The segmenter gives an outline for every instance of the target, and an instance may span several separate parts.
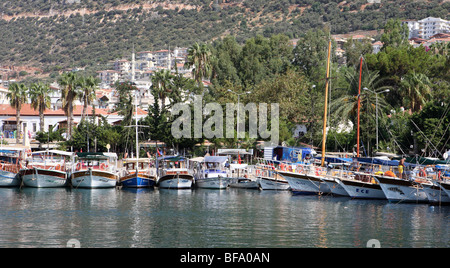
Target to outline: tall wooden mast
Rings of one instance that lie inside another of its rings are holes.
[[[326,131],[327,123],[328,97],[328,93],[330,74],[330,67],[331,47],[331,38],[329,41],[328,53],[327,68],[327,73],[325,91],[325,102],[324,111],[323,130],[322,149],[322,153],[321,166],[323,167],[325,162],[326,142],[326,138],[327,134]]]

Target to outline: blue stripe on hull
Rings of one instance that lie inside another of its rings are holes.
[[[126,180],[121,182],[123,187],[133,188],[137,188],[154,187],[155,185],[155,180],[145,178],[136,177]]]

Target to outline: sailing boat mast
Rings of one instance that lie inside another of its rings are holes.
[[[360,94],[361,96],[361,87],[362,69],[363,58],[361,55],[360,60],[360,64],[359,83],[358,96],[357,115],[357,157],[360,157],[360,113],[361,99]]]
[[[327,132],[326,134],[327,120],[327,114],[328,106],[327,108],[328,100],[328,91],[330,75],[330,67],[331,47],[331,38],[329,41],[328,51],[327,68],[326,86],[325,89],[325,101],[323,129],[322,149],[322,154],[321,165],[323,168],[325,161],[326,142],[326,138]]]

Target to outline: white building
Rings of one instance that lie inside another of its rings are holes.
[[[429,17],[418,21],[409,20],[407,21],[403,21],[403,23],[408,25],[409,31],[409,39],[414,38],[429,39],[430,37],[439,33],[450,33],[450,21],[445,20],[440,18]]]

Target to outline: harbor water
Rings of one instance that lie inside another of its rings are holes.
[[[381,248],[404,247],[410,248],[423,247],[450,247],[450,207],[421,204],[390,203],[386,201],[356,200],[326,196],[296,196],[287,191],[282,192],[239,189],[215,190],[198,189],[192,190],[165,190],[85,189],[1,188],[0,193],[0,248],[15,247],[66,247],[69,241],[77,241],[82,248],[124,247],[181,248],[338,248],[365,248],[369,241],[378,241]]]

